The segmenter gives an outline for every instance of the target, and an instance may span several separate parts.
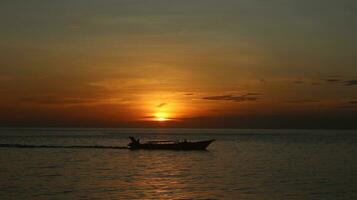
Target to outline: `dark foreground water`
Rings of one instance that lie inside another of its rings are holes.
[[[50,145],[65,146],[98,146],[99,148],[82,149],[78,148],[0,148],[0,199],[163,199],[265,199],[319,199],[323,200],[350,199],[357,199],[357,131],[266,130],[259,130],[149,129],[0,129],[0,144]],[[126,146],[129,134],[145,139],[187,139],[191,140],[218,139],[205,151],[149,151],[145,150],[131,151],[124,149],[103,149],[99,146]]]

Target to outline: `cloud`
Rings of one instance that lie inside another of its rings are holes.
[[[83,105],[105,104],[108,104],[113,103],[117,104],[122,100],[120,99],[111,98],[105,97],[84,97],[78,96],[74,97],[70,96],[45,95],[39,95],[37,96],[20,98],[18,101],[20,103],[30,104],[43,105],[62,106]]]
[[[255,92],[249,92],[251,93],[247,93],[244,95],[249,96],[258,96],[263,94]]]
[[[357,79],[353,79],[355,80],[348,80],[344,82],[345,84],[343,85],[348,86],[352,86],[357,85]]]
[[[314,84],[312,85],[321,84],[335,84],[348,86],[352,86],[357,85],[357,79],[352,79],[350,80],[346,79],[348,80],[338,77],[340,76],[332,76],[327,78],[323,78],[313,79],[315,78],[307,79],[297,79],[292,81],[292,83],[296,84],[309,83]]]
[[[352,105],[340,105],[342,106],[338,106],[335,108],[340,109],[350,109],[355,107]]]
[[[298,104],[301,103],[318,103],[321,101],[317,100],[308,100],[310,99],[304,100],[305,99],[301,100],[289,100],[284,102],[287,103]]]
[[[91,101],[87,99],[77,98],[72,98],[56,97],[48,96],[44,96],[42,97],[36,97],[24,98],[20,99],[21,102],[32,103],[40,104],[55,105],[61,105],[76,104],[80,104],[87,103],[91,102]]]
[[[159,108],[163,107],[167,105],[167,103],[161,103],[156,106]]]
[[[319,85],[326,84],[337,85],[341,85],[350,86],[357,85],[357,79],[353,79],[349,80],[344,78],[340,76],[330,76],[323,78],[324,77],[318,78],[312,78],[314,77],[308,78],[309,77],[303,78],[298,78],[294,80],[288,80],[288,81],[293,83],[294,84],[306,84]]]
[[[0,81],[7,81],[12,80],[15,78],[12,76],[4,75],[0,75]]]
[[[327,79],[325,79],[326,82],[331,83],[337,83],[341,81],[341,79],[331,78]]]
[[[304,81],[300,79],[298,80],[294,80],[293,83],[296,84],[300,84],[304,83]]]
[[[225,101],[243,102],[248,101],[256,101],[262,98],[258,97],[258,96],[262,94],[258,93],[245,93],[247,94],[239,95],[226,95],[210,96],[204,97],[201,99],[208,100]]]
[[[346,86],[352,86],[357,85],[357,79],[346,80],[345,78],[345,80],[338,78],[329,78],[327,79],[323,79],[324,82],[334,84],[342,84]]]

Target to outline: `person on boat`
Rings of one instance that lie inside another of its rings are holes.
[[[129,137],[133,144],[134,143],[140,143],[140,139],[135,139],[135,138],[131,136]]]

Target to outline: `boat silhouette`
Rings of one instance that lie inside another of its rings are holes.
[[[155,150],[206,150],[207,147],[214,141],[216,141],[214,139],[210,140],[192,142],[186,141],[188,140],[178,141],[167,140],[153,141],[148,141],[144,143],[140,143],[140,139],[136,139],[133,137],[129,137],[131,141],[128,145],[129,149],[134,150],[142,149]]]

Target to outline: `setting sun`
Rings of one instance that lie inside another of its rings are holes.
[[[155,120],[158,121],[165,121],[169,120],[168,115],[168,113],[162,112],[157,112],[159,113],[155,113],[154,117],[155,115]]]

